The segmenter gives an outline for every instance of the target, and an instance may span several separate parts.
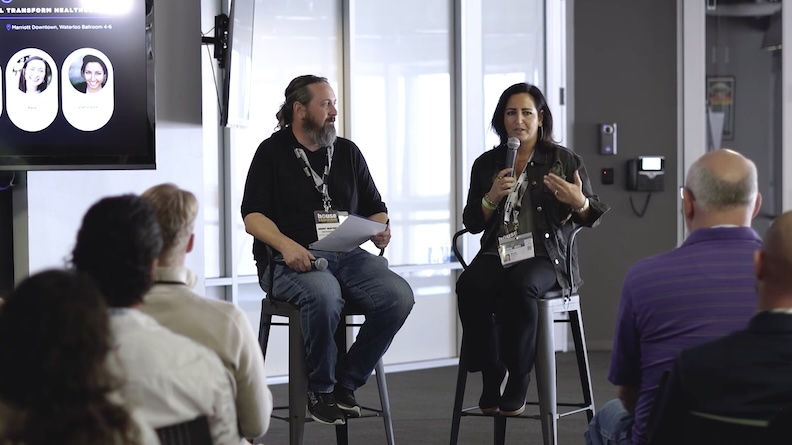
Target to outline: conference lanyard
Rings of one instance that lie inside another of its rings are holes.
[[[309,161],[303,149],[299,147],[295,148],[294,151],[296,156],[303,161],[304,167],[303,169],[307,177],[312,177],[317,191],[322,195],[324,210],[328,213],[331,209],[331,199],[328,192],[327,179],[328,178],[332,162],[334,147],[332,144],[327,149],[327,164],[324,169],[323,174],[321,177],[317,174],[311,166]]]
[[[506,202],[504,206],[504,225],[508,226],[510,222],[514,221],[514,230],[517,230],[519,222],[518,217],[522,204],[522,200],[527,189],[527,168],[533,157],[534,152],[533,151],[521,173],[515,186],[509,194]]]

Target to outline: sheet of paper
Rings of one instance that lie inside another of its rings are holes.
[[[339,252],[348,252],[359,246],[366,241],[372,236],[386,229],[386,224],[375,221],[355,215],[349,215],[338,228],[320,240],[309,245],[309,249]]]

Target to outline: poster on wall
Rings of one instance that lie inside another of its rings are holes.
[[[722,76],[718,77],[707,77],[707,103],[711,112],[716,113],[723,113],[723,126],[722,139],[728,139],[730,140],[734,138],[734,104],[735,78],[732,76]]]

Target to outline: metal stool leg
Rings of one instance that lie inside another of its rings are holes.
[[[579,310],[569,311],[570,323],[574,342],[580,380],[583,394],[584,402],[589,407],[586,411],[589,423],[592,419],[595,412],[595,407],[591,382],[590,366],[586,346],[581,314]]]
[[[289,317],[289,425],[290,437],[289,441],[290,445],[303,445],[304,427],[306,419],[306,397],[308,385],[305,358],[305,349],[299,316]]]
[[[450,445],[457,445],[458,439],[465,390],[467,374],[467,361],[465,355],[465,340],[463,335],[460,349],[457,380],[454,405],[452,419],[452,423],[450,441]]]
[[[494,422],[494,439],[493,441],[494,445],[505,445],[505,441],[506,423],[507,417],[501,416],[495,416],[493,420]]]
[[[557,410],[556,383],[556,367],[554,347],[554,326],[552,301],[540,300],[537,337],[537,354],[535,368],[537,380],[537,386],[544,445],[557,445]]]
[[[383,361],[381,358],[377,363],[375,368],[376,374],[376,378],[380,400],[382,413],[386,435],[388,445],[395,445],[395,438],[393,428],[388,391]]]

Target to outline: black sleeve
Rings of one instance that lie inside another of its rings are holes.
[[[272,186],[271,182],[275,176],[273,169],[276,164],[273,160],[269,158],[266,148],[268,139],[260,144],[254,156],[249,169],[244,190],[241,207],[241,211],[243,219],[250,213],[260,213],[273,219],[272,213],[273,209]]]
[[[599,199],[598,195],[593,191],[588,173],[581,157],[576,154],[576,159],[578,162],[577,170],[580,176],[582,184],[582,192],[589,200],[590,209],[588,219],[583,223],[575,212],[573,215],[574,221],[579,224],[582,223],[589,227],[596,227],[601,221],[601,216],[611,208],[606,204],[602,203]],[[569,182],[574,182],[574,178],[571,174],[568,178]]]
[[[467,200],[463,213],[463,224],[471,233],[475,234],[481,232],[486,229],[488,223],[484,218],[481,201],[484,196],[489,190],[491,186],[491,181],[484,180],[492,175],[493,167],[487,159],[488,152],[476,159],[471,170],[471,176],[470,187],[468,191]]]
[[[378,213],[387,212],[387,208],[376,186],[365,159],[361,151],[355,144],[350,141],[351,147],[350,149],[357,180],[357,186],[358,202],[357,211],[362,216],[368,217]]]

